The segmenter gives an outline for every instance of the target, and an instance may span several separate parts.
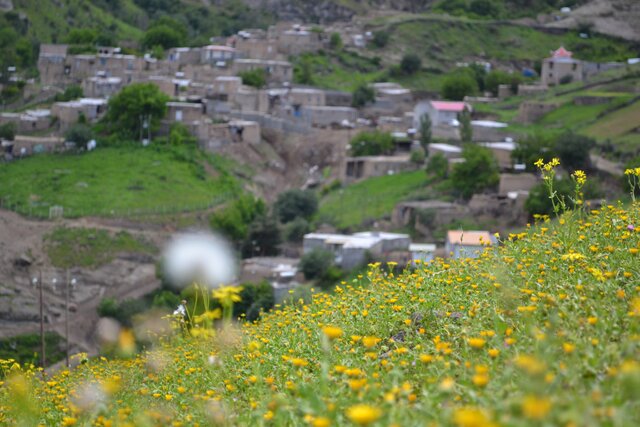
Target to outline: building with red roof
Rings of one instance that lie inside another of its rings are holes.
[[[418,102],[414,108],[414,128],[419,129],[421,119],[425,114],[429,116],[433,127],[444,125],[456,125],[459,114],[465,110],[472,111],[471,105],[465,102],[439,101],[428,101],[426,100]]]
[[[573,53],[562,46],[551,53],[551,57],[543,59],[541,78],[543,85],[550,86],[577,81],[582,81],[584,78],[584,66],[583,62],[572,57]]]

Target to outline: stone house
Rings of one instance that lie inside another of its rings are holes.
[[[235,50],[233,47],[222,45],[208,45],[200,48],[200,63],[203,64],[217,65],[218,66],[231,62],[235,57]]]
[[[516,121],[522,123],[527,124],[534,123],[545,115],[559,107],[558,103],[551,103],[539,101],[525,101],[520,104]]]
[[[513,161],[511,157],[512,152],[516,149],[516,143],[512,141],[506,141],[504,142],[493,142],[481,143],[480,145],[490,150],[494,156],[497,162],[500,169],[504,171],[513,169]]]
[[[83,79],[82,87],[84,96],[90,98],[109,98],[117,93],[124,87],[123,82],[121,77],[108,77],[103,74]]]
[[[83,116],[90,122],[95,122],[106,113],[108,103],[106,99],[102,98],[82,98],[74,101],[64,102],[57,102],[52,105],[51,114],[58,118],[58,125],[61,131],[65,131],[79,121],[80,117]]]
[[[343,170],[343,176],[341,177],[344,182],[352,182],[357,180],[380,176],[390,175],[408,171],[416,170],[418,165],[410,161],[410,156],[405,155],[401,156],[373,156],[347,157],[345,160],[345,166]]]
[[[195,122],[204,119],[206,114],[206,104],[191,102],[167,102],[167,120],[171,123],[186,123],[184,124]]]
[[[42,137],[22,135],[17,135],[12,143],[12,155],[16,157],[21,156],[50,152],[58,152],[63,151],[65,147],[63,138],[59,137]]]
[[[277,57],[285,57],[278,53],[278,45],[276,40],[255,37],[253,33],[247,37],[238,36],[233,39],[232,44],[235,49],[238,58],[270,59],[281,59]]]
[[[411,240],[408,234],[394,233],[374,231],[367,231],[363,232],[357,232],[352,235],[356,237],[369,238],[379,238],[382,242],[381,250],[383,255],[387,253],[398,251],[406,251],[411,243]]]
[[[221,146],[237,143],[259,144],[261,141],[261,135],[260,126],[257,122],[242,120],[232,120],[227,123],[216,123],[209,119],[205,119],[191,123],[190,127],[194,136],[198,139],[200,146],[207,151],[216,152]]]
[[[324,47],[326,36],[323,32],[317,32],[305,27],[299,25],[295,25],[291,28],[282,32],[277,36],[278,52],[286,56],[297,55],[307,52],[316,52]]]
[[[445,251],[447,256],[450,256],[455,259],[462,258],[474,258],[479,256],[482,251],[496,243],[495,237],[491,235],[488,231],[473,231],[451,230],[447,232],[445,243]]]
[[[542,85],[551,86],[574,81],[583,81],[583,62],[572,57],[572,53],[563,47],[561,47],[552,53],[552,56],[543,60],[541,74]]]
[[[37,65],[41,81],[43,85],[49,85],[58,84],[66,80],[69,74],[65,72],[65,61],[67,57],[68,45],[60,44],[41,44]]]
[[[433,260],[437,249],[436,244],[424,243],[412,243],[409,247],[409,251],[411,255],[411,262],[414,267],[418,266],[418,262],[421,263],[427,263]]]
[[[443,156],[448,159],[457,159],[462,157],[462,148],[458,146],[453,145],[444,143],[432,143],[428,145],[428,151],[429,157],[439,154]]]
[[[426,236],[430,236],[434,230],[442,226],[463,218],[469,214],[468,208],[463,205],[437,200],[427,200],[423,201],[412,201],[402,202],[396,205],[392,213],[392,224],[399,228],[413,226],[417,231]]]
[[[14,123],[16,127],[16,133],[27,133],[36,132],[48,129],[51,125],[52,119],[51,111],[47,109],[40,109],[36,110],[28,110],[22,113],[9,113],[11,112],[0,113],[0,125],[8,123]]]
[[[201,48],[179,47],[168,49],[166,56],[166,62],[173,63],[180,65],[197,65],[201,63],[202,50]]]
[[[334,261],[337,266],[346,270],[350,270],[359,267],[369,261],[369,257],[379,257],[382,253],[383,240],[375,237],[361,237],[337,234],[311,233],[304,236],[303,241],[303,253],[306,254],[316,249],[325,250],[331,252],[334,256]]]
[[[535,175],[531,173],[524,173],[514,174],[502,173],[500,177],[498,194],[504,195],[515,192],[529,192],[538,182],[538,181]]]

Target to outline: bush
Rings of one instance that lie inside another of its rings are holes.
[[[476,94],[478,90],[477,80],[468,73],[458,73],[445,78],[441,91],[442,97],[449,100],[459,101],[464,99],[465,96],[471,96]]]
[[[427,165],[427,173],[428,173],[438,178],[443,179],[447,177],[448,171],[448,161],[446,157],[439,153],[432,156],[430,156]]]
[[[424,163],[426,157],[424,149],[421,148],[419,149],[411,152],[410,159],[411,162],[420,165]]]
[[[77,85],[68,86],[62,94],[58,94],[53,98],[57,102],[66,102],[78,99],[83,97],[83,90],[81,86]]]
[[[372,87],[366,84],[362,84],[354,90],[352,100],[352,106],[356,108],[361,108],[375,100],[375,93]]]
[[[274,290],[268,281],[263,281],[259,283],[245,283],[241,285],[243,289],[240,294],[241,301],[233,305],[233,313],[235,317],[239,317],[241,314],[245,314],[245,319],[248,321],[253,321],[259,318],[261,310],[268,311],[275,305]]]
[[[350,155],[355,157],[362,156],[371,156],[387,154],[391,153],[394,148],[393,139],[391,134],[378,131],[368,132],[364,131],[356,135],[350,142]]]
[[[586,136],[580,135],[570,132],[566,132],[558,137],[555,143],[555,150],[564,168],[571,172],[579,169],[586,170],[590,169],[591,163],[589,155],[589,151],[596,145],[596,141]]]
[[[276,256],[279,252],[279,246],[281,242],[281,230],[274,216],[263,214],[256,217],[249,227],[247,236],[242,245],[242,253],[243,257],[252,257],[257,255],[262,256]]]
[[[386,31],[377,31],[373,33],[373,35],[372,42],[374,46],[378,48],[382,48],[386,46],[387,45],[390,38],[390,33]]]
[[[274,205],[274,209],[282,223],[287,223],[292,221],[297,218],[310,219],[316,212],[318,208],[318,202],[317,197],[313,191],[294,189],[283,192],[279,195]]]
[[[257,217],[266,213],[266,207],[264,202],[260,199],[256,198],[252,195],[242,195],[229,204],[228,206],[215,212],[211,215],[209,220],[211,228],[220,232],[230,239],[238,243],[244,240],[248,234],[249,226]]]
[[[195,145],[197,143],[197,139],[193,136],[189,130],[184,124],[180,123],[172,123],[169,134],[169,143],[173,145],[179,146],[187,144]]]
[[[332,50],[338,50],[342,49],[343,46],[343,42],[341,37],[339,33],[335,32],[333,33],[332,33],[330,38],[329,45]]]
[[[288,223],[285,232],[285,239],[289,242],[301,242],[305,234],[309,233],[310,227],[308,221],[303,218],[299,217]]]
[[[510,84],[512,92],[517,93],[517,87],[521,80],[520,76],[516,74],[511,74],[503,71],[495,70],[487,74],[485,78],[485,90],[490,91],[494,97],[498,95],[499,86],[505,84]]]
[[[489,149],[473,144],[466,144],[463,149],[462,155],[464,162],[456,164],[453,170],[451,179],[453,188],[459,192],[463,198],[468,199],[474,194],[480,191],[497,185],[499,181],[499,171],[497,163],[492,153]]]
[[[331,252],[321,249],[315,249],[305,254],[300,258],[299,269],[303,272],[305,279],[309,280],[320,279],[325,276],[334,263],[334,256]]]
[[[158,25],[146,31],[142,40],[142,46],[147,49],[153,48],[156,46],[161,46],[164,50],[174,47],[180,46],[183,42],[183,36],[173,28],[166,25]]]
[[[12,141],[15,139],[16,131],[16,127],[15,123],[11,122],[9,122],[2,125],[0,125],[0,139],[4,139],[7,140]]]
[[[571,83],[573,80],[573,76],[571,75],[566,75],[561,78],[560,77],[559,84],[562,85],[563,85]]]
[[[515,163],[525,164],[527,171],[536,171],[536,168],[534,164],[538,159],[543,159],[545,163],[550,161],[553,157],[557,157],[554,151],[554,141],[551,139],[541,134],[530,134],[519,140],[515,148],[512,152],[511,157]]]
[[[469,10],[474,13],[480,16],[489,17],[497,17],[500,12],[500,8],[491,0],[472,0],[469,6]]]
[[[110,126],[112,131],[125,138],[134,139],[139,138],[143,125],[143,117],[148,117],[150,120],[149,126],[152,131],[158,127],[160,121],[166,114],[166,104],[170,98],[159,89],[156,85],[149,83],[134,83],[127,86],[109,100],[108,110],[104,120]]]
[[[265,87],[267,82],[267,77],[266,72],[263,68],[256,69],[243,72],[238,74],[242,79],[242,83],[248,86],[251,86],[259,89]]]
[[[93,132],[91,128],[85,124],[81,123],[75,123],[65,134],[65,140],[75,143],[77,147],[81,146],[85,146],[89,141],[93,139]]]
[[[422,62],[419,56],[413,53],[409,53],[404,55],[401,61],[400,66],[401,71],[406,75],[410,75],[414,74],[419,71],[422,65]]]

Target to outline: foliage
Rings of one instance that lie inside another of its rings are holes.
[[[108,297],[101,300],[97,308],[98,314],[102,317],[109,317],[118,321],[121,325],[129,328],[133,326],[134,315],[135,316],[142,313],[150,308],[149,302],[145,298],[133,299],[129,299],[119,302],[113,298]]]
[[[381,31],[377,31],[373,32],[373,36],[372,41],[373,45],[378,48],[382,48],[386,46],[388,43],[390,38],[390,34],[388,31],[380,30]]]
[[[352,102],[352,106],[356,108],[361,108],[374,101],[375,99],[375,93],[372,87],[367,84],[361,84],[354,90],[353,95]]]
[[[325,276],[334,262],[334,255],[329,251],[321,249],[315,249],[304,254],[300,260],[299,265],[299,269],[303,272],[305,279],[309,280],[320,279]]]
[[[242,253],[243,257],[264,256],[276,256],[279,252],[279,246],[281,242],[281,229],[274,215],[263,214],[257,216],[248,229],[247,237],[243,243],[242,248]]]
[[[422,61],[418,55],[414,53],[408,53],[403,56],[400,64],[400,68],[403,73],[407,75],[414,74],[419,71],[422,65]]]
[[[71,85],[66,88],[62,94],[57,94],[54,98],[54,102],[66,102],[78,99],[84,96],[82,87],[78,85]]]
[[[418,165],[422,165],[424,162],[426,157],[425,150],[421,148],[414,150],[411,153],[410,157],[410,161]]]
[[[473,130],[471,124],[471,116],[469,111],[465,108],[459,116],[460,136],[462,143],[471,143],[473,138]]]
[[[589,170],[591,166],[589,152],[596,144],[595,140],[588,137],[570,132],[566,132],[559,136],[555,143],[555,151],[564,167],[571,172],[578,169]]]
[[[446,78],[443,82],[441,93],[443,98],[450,100],[459,101],[463,100],[465,96],[475,95],[478,90],[477,82],[473,76],[468,73],[455,73]]]
[[[44,237],[44,245],[48,258],[54,266],[61,268],[83,267],[96,268],[109,263],[120,253],[154,254],[157,250],[153,245],[124,231],[113,233],[103,229],[58,227]]]
[[[463,198],[468,199],[474,194],[485,189],[495,187],[499,181],[499,171],[497,163],[492,153],[489,149],[473,144],[466,144],[463,149],[462,155],[464,162],[459,163],[454,166],[451,177],[452,184],[454,188]]]
[[[0,139],[4,139],[7,140],[12,141],[15,139],[16,131],[16,127],[15,123],[11,122],[7,122],[7,123],[0,125]]]
[[[495,70],[488,73],[485,78],[485,90],[491,92],[493,96],[498,96],[498,90],[500,85],[507,84],[511,86],[511,91],[516,94],[517,90],[517,86],[521,81],[520,75],[505,72],[503,71]]]
[[[12,359],[21,365],[35,364],[37,367],[40,363],[41,339],[39,334],[31,333],[0,339],[0,360],[8,360]],[[63,348],[63,340],[61,336],[54,332],[45,332],[45,348],[47,365],[52,365],[65,358],[65,354]],[[0,367],[0,380],[4,380],[5,376]]]
[[[335,32],[331,34],[329,42],[329,47],[333,50],[339,50],[343,48],[343,42],[340,33]]]
[[[424,114],[420,119],[420,130],[419,128],[420,136],[420,143],[427,154],[428,146],[432,140],[432,125],[430,117],[428,114]]]
[[[211,228],[222,233],[230,239],[237,242],[241,242],[247,237],[250,224],[258,217],[266,214],[266,207],[264,201],[251,195],[248,194],[240,196],[221,209],[214,212],[209,219]]]
[[[73,28],[67,35],[65,39],[66,43],[70,44],[83,45],[90,45],[94,44],[96,40],[98,35],[96,30],[88,28]]]
[[[350,155],[355,157],[364,156],[374,156],[378,155],[389,154],[393,151],[394,147],[393,139],[390,133],[376,131],[370,132],[366,131],[362,131],[350,140]]]
[[[543,159],[544,162],[548,162],[557,155],[554,151],[554,140],[539,132],[537,133],[529,134],[518,140],[516,147],[512,152],[511,157],[515,163],[524,164],[527,171],[535,171],[536,169],[534,163],[539,159]]]
[[[88,141],[93,140],[93,133],[92,129],[88,125],[81,123],[76,123],[68,129],[65,133],[65,140],[70,141],[75,143],[77,147],[84,147]]]
[[[152,131],[157,128],[161,119],[165,116],[167,109],[166,104],[170,98],[162,92],[156,85],[149,83],[134,83],[124,88],[109,100],[108,110],[105,117],[106,123],[110,124],[110,129],[123,137],[134,139],[139,138],[143,128],[143,123],[148,119],[150,119],[148,124]]]
[[[313,68],[311,59],[304,55],[301,60],[294,66],[294,82],[297,83],[307,85],[314,85],[314,79]]]
[[[249,70],[239,73],[238,76],[242,78],[242,83],[245,85],[251,86],[259,89],[265,87],[267,82],[267,75],[265,70],[261,68],[258,68],[253,70]]]
[[[182,123],[177,122],[172,124],[170,129],[169,136],[169,142],[170,144],[178,146],[187,144],[191,145],[195,145],[198,139],[193,136],[188,128]]]
[[[241,301],[233,305],[233,313],[236,318],[244,314],[244,318],[248,321],[253,321],[258,319],[261,312],[267,312],[272,309],[275,303],[274,294],[274,290],[268,281],[263,281],[259,283],[245,283],[241,284],[242,290],[240,294]]]
[[[285,237],[286,241],[291,242],[300,242],[303,240],[303,236],[310,231],[310,225],[308,221],[301,217],[298,217],[292,221],[288,223],[285,229]]]
[[[318,199],[314,192],[307,190],[292,189],[279,194],[277,199],[274,205],[274,209],[279,219],[283,223],[287,223],[292,221],[297,218],[309,219],[317,212],[318,206]]]
[[[431,174],[439,179],[446,179],[448,172],[448,159],[443,155],[439,153],[429,157],[427,165],[427,173]]]
[[[499,16],[500,10],[496,3],[492,0],[472,0],[469,5],[469,11],[483,17],[494,17]]]

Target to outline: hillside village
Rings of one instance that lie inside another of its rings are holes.
[[[586,60],[559,42],[541,56],[525,61],[459,60],[449,73],[477,74],[483,84],[495,76],[490,88],[460,93],[415,86],[412,76],[424,65],[406,52],[396,71],[360,83],[360,71],[353,71],[353,90],[328,88],[322,79],[303,76],[326,71],[315,62],[343,55],[376,68],[380,30],[356,20],[346,23],[312,24],[282,21],[264,28],[245,28],[231,35],[210,37],[209,44],[134,51],[128,46],[93,46],[88,53],[75,44],[43,43],[38,46],[37,78],[16,66],[7,67],[0,89],[20,88],[0,113],[0,125],[12,131],[2,136],[2,168],[13,171],[42,159],[63,159],[69,163],[46,166],[56,186],[47,200],[31,183],[25,191],[23,174],[0,176],[0,206],[3,226],[21,231],[5,235],[0,282],[7,297],[0,310],[7,337],[37,330],[36,273],[62,281],[70,274],[85,286],[70,295],[76,318],[92,319],[73,336],[74,349],[93,353],[96,345],[89,338],[106,299],[121,303],[157,293],[164,285],[158,268],[161,249],[174,233],[206,227],[223,234],[230,232],[224,218],[238,214],[245,226],[241,234],[232,237],[242,259],[237,284],[268,282],[278,303],[297,291],[302,295],[314,283],[329,288],[374,260],[414,266],[439,258],[477,258],[485,248],[499,245],[499,236],[518,232],[534,221],[533,215],[553,213],[536,205],[542,180],[531,157],[553,151],[553,142],[570,133],[567,146],[574,141],[586,151],[584,156],[560,173],[566,182],[574,169],[587,169],[601,186],[586,195],[591,208],[625,194],[623,171],[640,153],[637,145],[640,125],[640,61],[636,43],[618,60]],[[126,205],[86,203],[82,206],[53,201],[63,193],[75,197],[101,179],[90,170],[77,182],[60,184],[76,159],[121,163],[130,156],[144,158],[143,151],[122,151],[105,124],[120,93],[147,84],[163,97],[162,115],[155,126],[153,112],[129,118],[136,129],[130,145],[158,156],[139,166],[141,178],[126,183]],[[82,266],[51,259],[55,244],[42,244],[59,229],[86,229],[91,241],[102,229],[114,243],[121,232],[134,237],[106,261]],[[178,177],[183,187],[166,186],[143,207],[130,202],[141,196],[148,181],[166,181],[167,176],[150,168],[170,162],[164,156],[189,159],[184,163],[202,172],[194,182]],[[314,195],[315,211],[286,220],[276,208],[290,190]],[[44,289],[52,303],[46,308],[48,323],[61,336],[69,305],[60,288]],[[304,270],[304,262],[326,263],[326,271],[313,275]],[[203,182],[208,186],[194,203],[184,195]],[[31,231],[37,239],[10,243],[8,239]],[[455,176],[466,177],[468,186],[460,190],[452,183]],[[548,144],[531,150],[531,134]],[[579,32],[580,43],[589,44],[593,35]],[[270,229],[282,229],[287,238],[270,236]],[[186,197],[184,204],[171,205],[173,195]],[[277,221],[260,216],[273,207]],[[80,135],[79,128],[92,128],[90,138]],[[542,33],[564,34],[565,29],[545,29]],[[184,144],[166,143],[177,135]],[[477,168],[462,174],[462,164]],[[495,173],[484,181],[487,168]]]

